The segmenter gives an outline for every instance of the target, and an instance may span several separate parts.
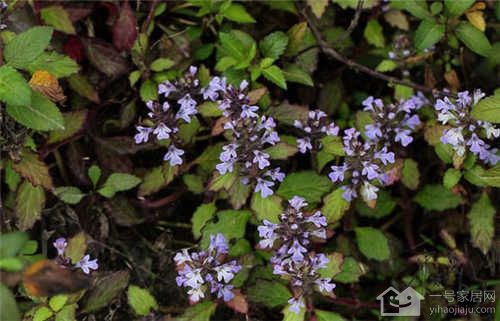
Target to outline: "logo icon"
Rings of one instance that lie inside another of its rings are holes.
[[[406,288],[404,291],[400,292],[393,288],[394,287],[390,287],[380,294],[376,299],[380,301],[380,311],[382,316],[420,316],[420,301],[424,299],[424,296],[423,296],[411,287]]]

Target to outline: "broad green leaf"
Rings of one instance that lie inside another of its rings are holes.
[[[471,115],[475,118],[479,120],[486,121],[494,123],[500,123],[500,93],[483,99],[472,108]]]
[[[457,169],[453,168],[449,168],[445,173],[443,177],[443,186],[449,189],[451,189],[459,182],[462,175],[461,171]]]
[[[29,239],[28,234],[24,232],[16,231],[17,232],[0,233],[0,259],[8,258],[16,256],[23,248]]]
[[[427,19],[432,17],[428,9],[427,3],[426,1],[416,0],[406,0],[404,1],[391,1],[391,6],[392,6],[399,9],[405,10],[411,14],[412,15],[420,19]]]
[[[281,142],[277,144],[267,148],[263,151],[268,154],[269,154],[271,160],[272,159],[285,160],[292,156],[296,154],[298,150],[296,146],[291,145],[284,142]]]
[[[175,64],[176,63],[172,60],[168,58],[158,58],[152,62],[150,66],[151,70],[158,72],[161,71],[166,70],[174,66]]]
[[[51,144],[63,141],[72,137],[79,133],[83,128],[87,119],[87,110],[76,110],[78,111],[67,112],[62,114],[64,124],[65,128],[51,131],[47,140],[47,144]]]
[[[492,47],[488,39],[483,32],[482,32],[469,23],[467,22],[461,22],[454,30],[456,35],[469,49],[477,54],[485,57],[489,56]]]
[[[30,105],[31,101],[32,91],[30,87],[22,75],[17,71],[13,68],[9,66],[2,66],[0,69],[0,100],[10,105],[15,106],[23,106]]]
[[[24,69],[32,73],[38,70],[44,70],[49,72],[49,73],[57,78],[65,77],[69,76],[78,72],[79,66],[74,60],[67,56],[62,55],[55,52],[44,52],[34,60],[27,65]]]
[[[193,214],[191,218],[193,238],[197,239],[201,238],[202,233],[201,232],[203,228],[214,216],[217,211],[217,208],[214,202],[208,203],[199,205],[195,212]]]
[[[275,65],[272,65],[262,70],[262,75],[267,79],[273,83],[277,85],[283,89],[287,89],[286,80],[284,75],[282,71],[279,67]]]
[[[56,295],[50,298],[49,303],[50,308],[54,311],[57,312],[61,310],[68,301],[69,298],[68,295],[62,294],[58,294],[60,295]]]
[[[129,304],[137,315],[144,316],[148,315],[151,310],[157,310],[159,306],[156,300],[150,293],[147,289],[144,289],[134,285],[130,285],[128,289],[127,295]]]
[[[237,171],[233,170],[233,172],[228,172],[223,175],[221,175],[217,172],[215,173],[213,178],[212,179],[209,184],[209,189],[213,191],[218,191],[222,189],[229,190],[230,188],[234,183],[238,177]]]
[[[332,184],[330,180],[323,175],[319,175],[312,171],[303,171],[301,172],[297,172],[287,175],[284,180],[280,185],[277,194],[281,196],[286,200],[290,200],[294,196],[299,196],[304,198],[311,203],[319,203],[324,195],[331,190]]]
[[[62,130],[65,128],[62,115],[57,106],[47,98],[38,92],[32,91],[31,103],[27,105],[17,105],[7,104],[7,113],[18,122],[27,127],[30,128],[41,131],[45,131],[57,129]]]
[[[367,273],[367,269],[365,265],[361,263],[356,261],[353,257],[345,257],[343,263],[341,267],[342,272],[338,274],[334,277],[334,280],[341,283],[354,283],[358,282],[361,276]]]
[[[53,316],[54,314],[55,313],[48,308],[49,307],[41,306],[35,312],[33,316],[33,321],[43,321],[47,320]]]
[[[108,177],[106,181],[103,185],[98,191],[98,193],[108,198],[110,198],[114,196],[116,192],[124,191],[129,190],[141,183],[141,179],[133,175],[125,173],[113,173]]]
[[[313,13],[317,18],[321,18],[325,11],[329,3],[329,0],[307,0],[307,3],[311,9],[311,10]]]
[[[208,223],[202,231],[202,238],[200,244],[202,248],[208,248],[210,240],[210,236],[218,233],[222,233],[228,242],[232,239],[238,239],[243,237],[245,233],[246,227],[247,222],[251,215],[250,211],[242,210],[225,210],[217,213],[217,217],[218,219],[216,223]]]
[[[24,181],[19,187],[16,197],[16,208],[15,206],[17,220],[17,224],[20,230],[27,230],[31,228],[36,221],[40,219],[45,202],[45,192],[41,186],[34,187],[29,181]]]
[[[222,116],[222,110],[220,110],[217,103],[209,101],[208,101],[201,104],[197,107],[199,112],[202,116],[206,118],[211,117],[218,117]]]
[[[88,80],[84,75],[80,74],[73,74],[68,78],[70,88],[80,95],[95,103],[100,103],[100,99],[98,93],[92,84]]]
[[[230,56],[238,61],[245,60],[246,56],[246,49],[244,45],[234,34],[221,32],[219,35],[219,39],[221,43],[223,50]]]
[[[395,61],[388,59],[384,59],[377,65],[376,70],[382,72],[387,72],[392,71],[398,67],[398,65]]]
[[[495,187],[500,187],[500,164],[499,164],[494,167],[480,173],[478,178],[487,185]]]
[[[67,305],[62,308],[56,315],[55,317],[55,321],[75,321],[76,319],[76,315],[75,317],[77,305],[76,303],[73,304]]]
[[[27,66],[41,54],[49,44],[52,36],[53,30],[51,27],[43,26],[37,26],[31,28],[24,32],[19,34],[6,45],[4,49],[4,57],[8,65],[18,68],[24,68]]]
[[[278,59],[285,51],[288,44],[288,37],[283,31],[277,31],[269,34],[261,40],[259,44],[259,48],[263,56],[274,59]]]
[[[23,177],[30,181],[35,187],[40,185],[49,191],[53,188],[53,184],[52,179],[49,173],[49,169],[47,165],[39,159],[39,155],[35,153],[28,149],[23,149],[22,152],[20,162],[12,162],[12,168]]]
[[[345,200],[342,195],[344,191],[340,188],[336,188],[333,192],[324,197],[323,202],[324,204],[321,210],[322,214],[326,217],[328,222],[331,223],[339,221],[350,207],[350,203]]]
[[[367,24],[364,30],[364,36],[368,43],[372,44],[373,45],[378,48],[383,48],[385,45],[385,40],[382,27],[379,22],[375,19],[370,19]]]
[[[390,193],[386,191],[380,191],[377,199],[375,208],[371,208],[367,206],[365,202],[358,200],[355,203],[356,210],[363,216],[375,218],[381,218],[386,216],[392,213],[395,208],[397,204],[395,200],[392,198]]]
[[[416,31],[415,35],[414,44],[416,49],[420,51],[425,50],[423,49],[429,48],[441,40],[444,35],[445,31],[445,26],[437,23],[431,19],[423,20],[420,24]]]
[[[441,185],[425,185],[419,192],[415,197],[414,201],[427,210],[444,211],[444,210],[454,208],[464,202],[462,196],[453,193],[453,192]]]
[[[129,280],[129,271],[119,271],[100,277],[96,281],[96,286],[94,287],[87,293],[85,302],[83,303],[81,313],[89,313],[97,311],[102,308],[106,307],[114,298],[118,296],[127,288]]]
[[[335,312],[327,311],[326,311],[315,309],[315,314],[317,318],[317,321],[347,321],[341,315]]]
[[[200,122],[197,120],[199,119],[195,117],[191,119],[191,122],[187,123],[182,123],[179,127],[178,137],[184,142],[182,143],[188,144],[194,142],[195,137],[197,133],[200,128]]]
[[[333,278],[337,275],[342,271],[341,267],[344,261],[344,259],[343,254],[342,254],[338,252],[328,253],[327,257],[329,261],[325,267],[318,270],[319,274],[322,278]]]
[[[391,26],[396,27],[402,30],[408,31],[409,29],[409,24],[408,17],[400,10],[394,9],[388,11],[384,14],[384,18]]]
[[[181,316],[175,318],[174,321],[210,321],[211,316],[214,314],[217,306],[218,305],[214,302],[207,300],[186,308]]]
[[[249,184],[243,184],[240,179],[237,179],[231,186],[228,191],[229,201],[233,209],[239,209],[246,204],[252,190],[252,186]]]
[[[420,173],[418,167],[418,163],[412,159],[408,158],[404,160],[401,177],[401,182],[408,188],[412,190],[416,190],[418,187],[420,180]]]
[[[94,187],[96,187],[99,180],[101,176],[101,170],[97,165],[93,165],[89,167],[88,171],[88,175]]]
[[[238,22],[241,23],[255,23],[255,19],[250,15],[242,4],[236,3],[231,3],[227,8],[220,12],[224,17],[232,21]]]
[[[205,192],[204,180],[202,176],[191,174],[186,174],[182,176],[182,178],[183,182],[186,186],[189,191],[195,194],[201,194]]]
[[[79,262],[84,256],[87,249],[87,237],[84,232],[80,232],[68,239],[68,245],[66,249],[65,254],[68,258],[70,258],[72,263],[75,264]]]
[[[13,169],[12,165],[12,161],[7,161],[4,168],[5,172],[4,177],[5,182],[10,190],[14,192],[21,181],[21,176]]]
[[[151,79],[147,79],[142,83],[139,91],[141,99],[145,102],[153,100],[156,100],[158,97],[157,91],[157,87],[156,83],[152,80]]]
[[[52,6],[48,6],[41,9],[40,13],[41,17],[46,24],[52,26],[56,30],[69,34],[75,34],[76,32],[72,22],[68,13],[62,6],[58,5],[54,5]]]
[[[382,261],[386,260],[390,258],[390,250],[387,238],[381,230],[370,227],[359,227],[354,229],[356,235],[356,239],[358,247],[361,253],[370,259],[373,259],[378,261]]]
[[[302,84],[308,86],[314,87],[314,83],[313,80],[309,74],[298,66],[294,64],[288,64],[282,71],[285,78],[288,82],[292,82]]]
[[[248,297],[250,301],[260,304],[262,304],[268,307],[273,308],[285,305],[292,295],[288,288],[284,285],[275,281],[258,280],[256,284],[248,288]]]
[[[476,0],[444,0],[444,4],[446,9],[446,11],[451,17],[459,16],[465,12],[475,1]]]
[[[60,186],[62,187],[58,187],[54,190],[54,194],[65,203],[75,205],[73,204],[78,204],[85,195],[79,188],[72,186]]]
[[[0,320],[11,321],[21,321],[21,316],[17,304],[16,300],[14,296],[10,290],[2,283],[0,283]]]
[[[275,223],[279,223],[279,215],[283,212],[282,199],[275,195],[271,195],[263,199],[260,193],[254,193],[252,197],[251,204],[251,208],[256,214],[257,219],[261,221],[265,219],[271,222]]]
[[[277,120],[281,123],[288,125],[293,125],[295,119],[296,120],[307,121],[308,110],[306,107],[299,105],[293,105],[285,102],[277,106],[269,108],[267,114]]]
[[[167,161],[161,166],[155,167],[146,173],[138,190],[138,196],[145,196],[149,195],[158,191],[162,188],[168,186],[174,179],[177,176],[179,168],[178,166],[171,166]]]
[[[494,235],[495,235],[494,225],[495,215],[496,211],[489,198],[487,193],[484,191],[479,200],[473,204],[470,211],[467,216],[469,221],[471,238],[471,241],[474,246],[480,249],[485,256],[491,247]]]

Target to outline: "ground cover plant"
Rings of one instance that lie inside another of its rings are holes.
[[[0,321],[140,320],[145,321],[273,320],[302,321],[387,320],[379,296],[389,287],[402,291],[409,286],[419,293],[419,315],[398,315],[394,320],[499,320],[500,306],[494,292],[500,288],[500,243],[497,236],[500,179],[499,2],[466,0],[421,1],[344,0],[266,1],[196,0],[181,1],[0,1],[1,202],[0,207]],[[402,307],[401,299],[389,301]]]

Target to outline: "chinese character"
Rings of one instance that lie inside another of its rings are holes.
[[[444,298],[448,301],[446,302],[451,303],[455,302],[455,295],[454,290],[445,290],[444,293]]]
[[[469,302],[469,291],[467,290],[461,290],[457,291],[457,302],[461,303],[465,302]]]
[[[483,294],[484,293],[480,290],[472,290],[471,293],[471,302],[480,303],[482,302]]]
[[[486,290],[482,292],[484,293],[483,294],[484,302],[495,302],[495,291],[491,290]]]

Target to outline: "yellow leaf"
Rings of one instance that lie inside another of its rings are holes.
[[[32,77],[29,82],[32,89],[42,94],[54,102],[63,102],[66,98],[61,87],[60,86],[56,77],[55,77],[46,70],[38,70],[33,73]]]
[[[474,11],[470,12],[467,12],[466,15],[467,18],[472,25],[478,29],[483,32],[485,31],[486,25],[484,18],[484,12],[482,11]]]

